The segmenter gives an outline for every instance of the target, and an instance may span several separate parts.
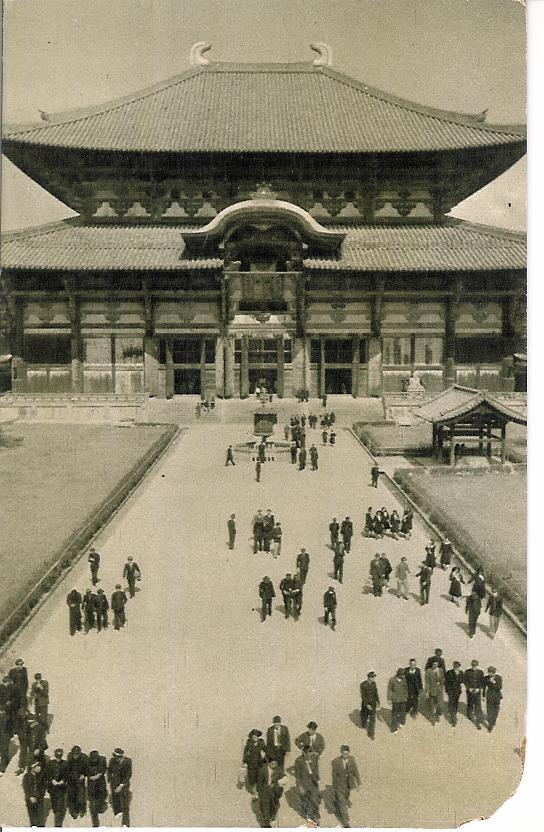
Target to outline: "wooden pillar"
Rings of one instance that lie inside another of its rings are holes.
[[[142,281],[143,309],[145,331],[144,338],[144,390],[153,398],[159,394],[159,374],[160,354],[159,339],[155,332],[154,307],[154,301],[149,291],[146,281]]]
[[[283,336],[279,336],[276,338],[277,356],[277,376],[276,391],[279,398],[284,398],[284,368],[285,360],[284,341]]]
[[[432,429],[432,444],[433,456],[437,456],[437,426],[433,422]]]
[[[479,454],[483,456],[484,452],[484,445],[483,441],[484,431],[483,427],[481,427],[480,426],[478,435],[479,439]]]
[[[12,355],[12,389],[14,393],[21,393],[26,391],[28,386],[27,377],[27,367],[25,358],[24,341],[24,323],[25,301],[23,297],[16,297],[10,305],[11,317],[11,345],[10,347]]]
[[[450,426],[450,466],[454,467],[455,463],[455,440],[454,442],[455,434],[455,423]]]
[[[506,422],[501,427],[501,463],[505,464],[506,458]]]
[[[491,440],[492,432],[492,427],[491,423],[488,423],[487,428],[487,458],[491,460],[492,450],[492,444]]]
[[[241,361],[240,370],[241,374],[240,383],[240,398],[247,398],[249,394],[249,369],[248,364],[249,342],[249,337],[245,334],[242,338],[241,351]]]
[[[357,398],[359,394],[359,380],[360,358],[360,340],[359,336],[353,336],[353,347],[352,370],[352,397]]]
[[[325,352],[325,341],[324,336],[320,336],[320,352],[319,375],[319,396],[321,397],[325,394],[326,390],[326,376],[325,369],[326,371]]]
[[[463,289],[462,281],[455,279],[451,288],[451,294],[447,299],[445,305],[444,359],[444,383],[445,389],[456,382],[455,353],[456,325],[456,320],[461,296]]]
[[[75,295],[71,287],[66,283],[68,298],[68,308],[71,328],[70,335],[71,361],[71,391],[74,393],[83,393],[83,345],[81,333],[81,325],[80,302],[79,298]]]
[[[171,340],[167,336],[166,341],[166,397],[171,398],[174,394],[174,372]]]
[[[207,396],[206,383],[206,346],[204,337],[201,338],[200,363],[200,383],[201,393]]]

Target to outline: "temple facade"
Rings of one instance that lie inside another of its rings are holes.
[[[193,47],[190,70],[161,84],[98,107],[44,117],[37,125],[5,125],[2,151],[14,164],[79,214],[74,219],[4,235],[2,248],[3,352],[11,353],[13,393],[144,394],[161,397],[200,393],[222,397],[244,397],[263,384],[280,396],[331,393],[370,397],[401,390],[407,377],[416,373],[427,390],[438,392],[454,384],[493,391],[521,389],[512,357],[525,351],[526,244],[524,235],[448,218],[451,208],[505,171],[526,152],[525,127],[486,124],[484,114],[467,115],[424,107],[370,87],[331,68],[328,47],[314,44],[315,61],[285,64],[223,64],[207,60],[208,44]]]

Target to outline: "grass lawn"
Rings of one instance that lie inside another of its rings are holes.
[[[527,589],[527,567],[526,497],[527,481],[526,471],[515,468],[511,473],[489,469],[484,473],[454,472],[446,475],[443,470],[437,475],[417,471],[403,474],[403,487],[407,482],[411,495],[419,497],[417,501],[435,515],[439,526],[447,525],[446,531],[455,543],[455,537],[483,563],[486,573],[498,575],[524,603]]]
[[[393,423],[372,425],[360,423],[355,423],[354,429],[358,436],[374,455],[391,455],[418,452],[427,452],[432,453],[432,427],[430,423],[425,423],[408,426],[399,426]]]
[[[102,425],[15,424],[0,427],[0,496],[2,508],[2,523],[0,545],[0,619],[4,618],[56,559],[57,552],[92,510],[98,506],[165,430],[165,426],[139,426],[126,428]]]

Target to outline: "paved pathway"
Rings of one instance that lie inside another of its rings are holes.
[[[129,554],[133,554],[143,570],[141,590],[127,608],[127,630],[68,636],[65,596],[73,584],[83,590],[88,583],[88,565],[81,562],[24,631],[0,665],[3,669],[15,655],[23,655],[31,672],[42,671],[50,681],[52,722],[49,746],[96,748],[107,755],[120,744],[134,762],[132,824],[140,826],[257,826],[250,796],[235,787],[245,735],[253,726],[265,729],[278,712],[295,737],[314,718],[328,743],[321,762],[322,789],[330,783],[330,761],[347,742],[359,763],[364,787],[353,797],[352,826],[449,826],[492,813],[515,788],[521,773],[518,750],[524,731],[525,643],[505,621],[494,642],[482,627],[471,641],[466,635],[464,614],[441,596],[448,588],[445,574],[435,574],[430,605],[422,609],[413,597],[408,603],[387,592],[380,600],[365,592],[370,558],[379,547],[395,564],[404,553],[415,573],[427,537],[417,526],[412,540],[374,542],[361,537],[362,518],[368,505],[393,507],[398,503],[382,483],[377,491],[369,487],[369,459],[350,434],[339,430],[338,445],[320,450],[320,470],[300,472],[286,460],[265,465],[261,484],[254,481],[253,465],[239,461],[235,468],[224,466],[224,448],[248,435],[243,425],[196,424],[184,433],[96,542],[103,555],[102,584],[109,595]],[[495,733],[478,732],[463,716],[455,730],[444,720],[435,728],[421,715],[393,736],[384,721],[378,723],[376,740],[372,743],[359,726],[359,683],[370,669],[375,669],[383,706],[388,678],[413,655],[421,666],[437,645],[443,648],[448,667],[457,658],[465,668],[475,656],[484,670],[493,663],[504,678],[505,698]],[[300,622],[284,621],[278,597],[271,620],[260,623],[257,584],[266,573],[277,585],[286,571],[293,571],[296,553],[304,545],[312,555]],[[321,624],[323,592],[331,582],[332,556],[328,546],[328,524],[332,515],[353,517],[357,532],[351,554],[346,557],[344,586],[338,587],[338,625],[335,633]],[[272,508],[284,528],[283,549],[279,560],[252,551],[251,518],[258,507]],[[15,826],[27,823],[15,758],[0,783],[0,823]],[[280,811],[281,826],[301,825],[290,783]],[[234,552],[226,547],[226,519],[236,511],[239,532]],[[337,826],[327,795],[322,808],[322,825]],[[120,824],[109,812],[102,816],[106,825]]]

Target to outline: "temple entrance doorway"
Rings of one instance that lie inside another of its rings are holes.
[[[256,388],[265,388],[267,392],[276,392],[277,372],[276,368],[252,368],[250,367],[248,372],[249,378],[249,393],[254,395]]]
[[[174,394],[179,395],[197,395],[201,393],[201,374],[199,369],[174,369]]]
[[[325,368],[325,390],[327,394],[351,394],[352,390],[352,368]]]

